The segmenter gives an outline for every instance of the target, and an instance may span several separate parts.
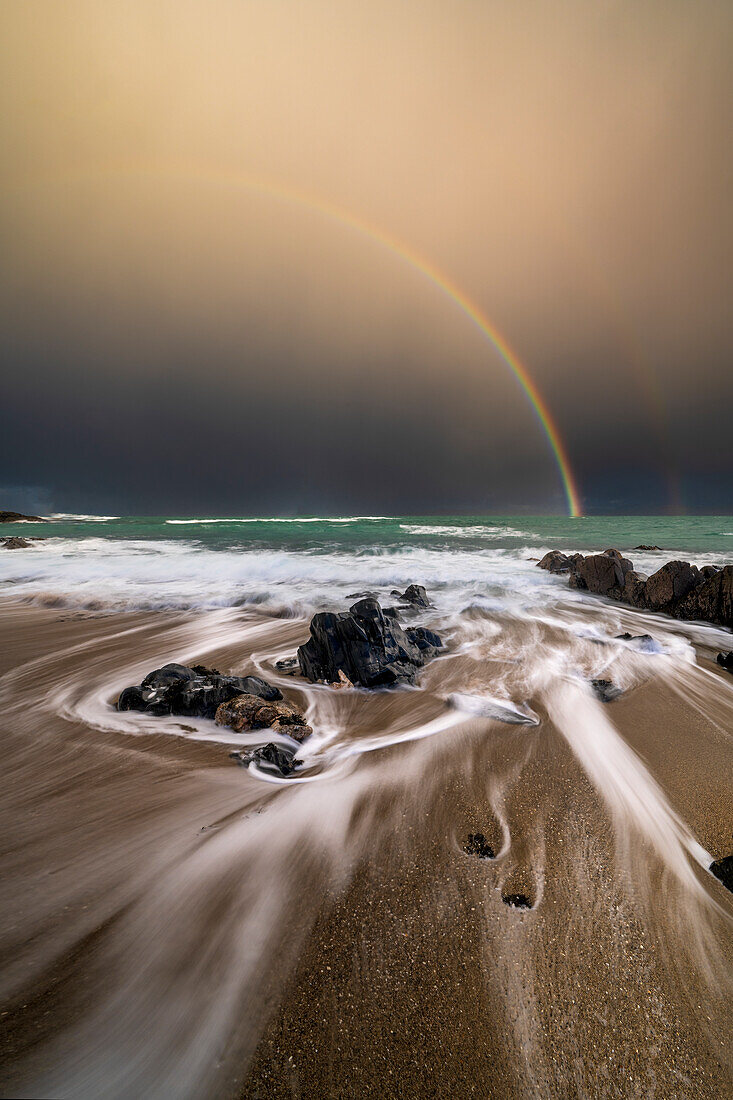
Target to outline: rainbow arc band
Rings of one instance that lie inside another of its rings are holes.
[[[506,340],[481,309],[447,276],[407,244],[378,227],[371,224],[344,208],[281,182],[235,169],[185,162],[166,162],[160,165],[108,164],[89,171],[71,174],[87,177],[97,175],[181,176],[238,185],[310,209],[351,228],[381,245],[400,258],[447,295],[481,332],[513,373],[531,404],[549,443],[560,475],[570,516],[575,519],[583,515],[579,491],[565,447],[551,413],[524,365]]]

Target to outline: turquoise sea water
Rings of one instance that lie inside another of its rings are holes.
[[[576,519],[554,516],[445,516],[302,518],[291,519],[271,518],[81,517],[56,518],[52,524],[0,524],[0,534],[41,535],[67,539],[162,540],[198,543],[208,548],[282,548],[290,550],[327,551],[336,547],[361,552],[417,546],[445,549],[478,549],[488,544],[495,548],[516,549],[525,546],[539,547],[550,541],[580,550],[602,549],[610,545],[626,551],[641,543],[658,545],[666,550],[713,553],[733,555],[733,516],[593,516]]]
[[[532,595],[547,598],[546,586],[559,583],[536,569],[536,560],[548,550],[587,551],[616,547],[629,555],[637,568],[649,573],[675,556],[702,564],[733,562],[733,516],[683,517],[643,516],[582,518],[514,516],[307,517],[294,519],[58,516],[46,524],[23,523],[0,526],[0,535],[42,536],[44,540],[25,550],[0,551],[0,593],[45,601],[54,599],[74,605],[175,608],[265,604],[280,612],[289,607],[304,613],[316,606],[337,605],[356,590],[371,588],[383,594],[412,582],[423,583],[450,599]],[[638,544],[659,545],[660,551],[636,551]]]

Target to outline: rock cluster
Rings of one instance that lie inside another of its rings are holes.
[[[641,609],[662,612],[679,619],[706,621],[728,627],[733,626],[733,564],[722,567],[706,566],[701,569],[687,562],[677,560],[668,562],[650,576],[635,571],[632,562],[615,549],[608,549],[604,553],[585,556],[578,554],[566,555],[558,551],[550,551],[537,566],[554,573],[568,573],[571,586],[613,599]]]
[[[442,648],[442,642],[438,635],[424,627],[403,628],[394,613],[382,609],[376,598],[365,598],[354,604],[347,613],[324,612],[314,615],[310,625],[310,639],[297,650],[300,672],[311,682],[335,683],[347,678],[352,684],[370,688],[386,687],[413,682],[419,669]]]
[[[156,715],[174,715],[214,719],[220,705],[239,695],[257,696],[260,703],[282,700],[282,692],[257,676],[238,677],[222,675],[217,670],[198,665],[190,667],[172,663],[151,672],[140,685],[125,688],[120,695],[116,707],[121,711],[134,710]]]

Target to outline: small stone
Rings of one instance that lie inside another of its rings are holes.
[[[532,904],[525,894],[502,894],[502,901],[507,905],[514,908],[523,909],[532,909]]]
[[[601,702],[608,703],[620,696],[624,692],[610,681],[603,679],[593,679],[590,682],[594,692]]]
[[[469,834],[467,841],[463,847],[463,851],[467,854],[476,856],[480,859],[493,859],[495,856],[495,852],[482,833],[477,833],[473,834]]]
[[[718,860],[713,861],[709,868],[711,872],[723,885],[728,890],[733,892],[733,855],[729,855]]]

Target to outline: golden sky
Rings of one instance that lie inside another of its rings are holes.
[[[208,369],[227,379],[240,369],[291,378],[306,371],[333,386],[351,369],[358,390],[364,362],[384,386],[400,360],[408,377],[444,399],[444,377],[457,371],[457,414],[477,439],[488,422],[476,416],[471,379],[491,373],[505,420],[531,435],[532,416],[508,372],[452,307],[392,255],[322,215],[242,186],[237,173],[261,175],[333,203],[408,243],[464,288],[515,345],[580,455],[625,415],[633,438],[662,440],[691,409],[703,417],[704,396],[726,382],[732,340],[729,301],[733,7],[728,2],[614,2],[287,2],[283,0],[146,0],[139,2],[5,0],[0,9],[3,165],[0,170],[7,324],[16,350],[30,328],[83,353],[107,370],[143,373],[179,348],[200,347]],[[196,376],[193,359],[179,369]]]

